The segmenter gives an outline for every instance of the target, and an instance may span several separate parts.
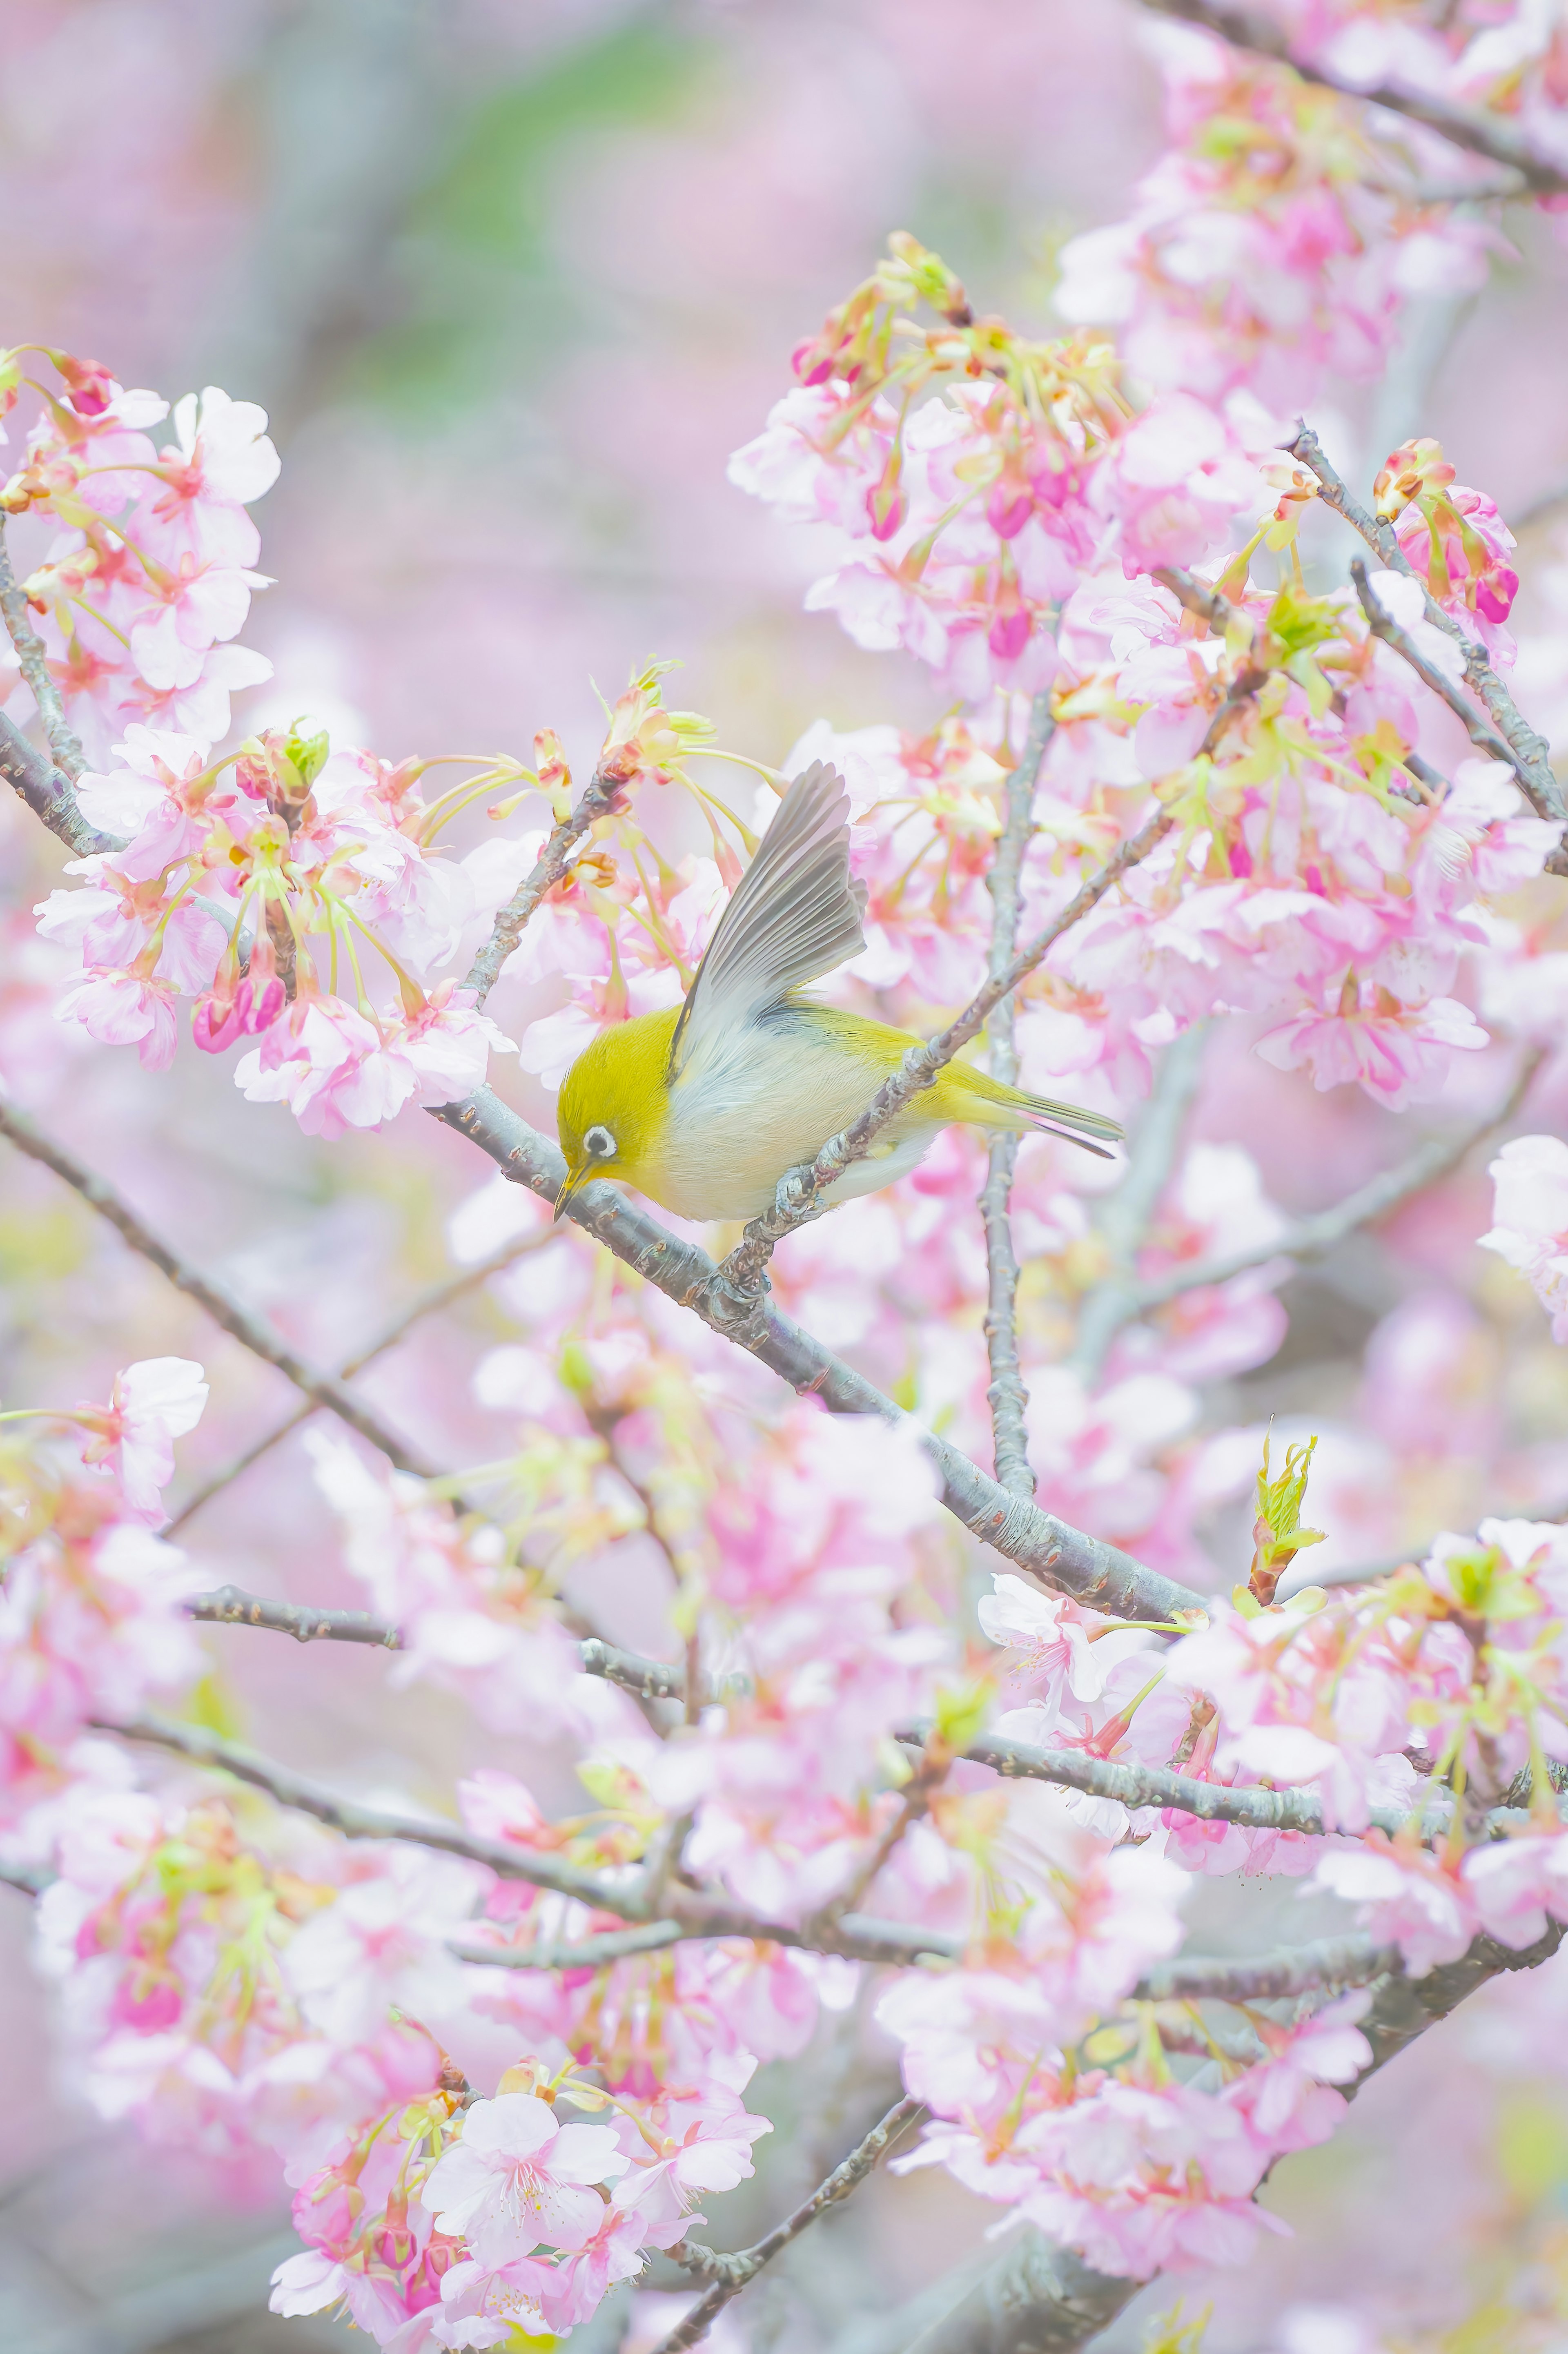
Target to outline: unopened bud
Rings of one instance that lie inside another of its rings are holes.
[[[327,728],[313,726],[309,717],[300,717],[295,720],[282,742],[282,749],[297,774],[304,790],[308,792],[330,754],[330,736]]]

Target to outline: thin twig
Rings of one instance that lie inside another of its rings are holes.
[[[79,858],[124,848],[122,838],[100,832],[90,826],[81,813],[70,779],[56,766],[48,754],[35,748],[8,717],[0,712],[0,775],[41,822]]]
[[[1469,636],[1436,599],[1409,560],[1392,525],[1372,514],[1355,497],[1325,456],[1316,434],[1303,425],[1286,448],[1316,475],[1323,502],[1353,527],[1387,567],[1416,581],[1423,592],[1425,619],[1460,648],[1467,683],[1489,714],[1508,748],[1499,757],[1509,759],[1528,799],[1540,816],[1559,823],[1568,820],[1568,808],[1551,766],[1549,745],[1524,719],[1478,641]]]
[[[517,946],[522,931],[546,894],[562,879],[576,843],[597,820],[612,811],[624,790],[624,779],[598,770],[574,809],[552,829],[531,872],[495,917],[491,935],[476,956],[462,986],[474,993],[475,1003],[482,1007],[504,964]]]
[[[927,2113],[922,2103],[905,2097],[889,2111],[857,2147],[788,2218],[752,2247],[727,2255],[698,2247],[690,2252],[708,2268],[723,2267],[721,2275],[654,2350],[654,2354],[681,2354],[701,2342],[719,2313],[768,2263],[832,2206],[846,2199],[874,2168],[886,2148],[909,2127],[924,2119]]]
[[[416,1322],[449,1306],[460,1297],[524,1256],[544,1246],[555,1237],[547,1227],[540,1233],[513,1239],[471,1267],[423,1291],[403,1308],[369,1344],[338,1367],[333,1379],[347,1380],[393,1346]],[[320,1409],[313,1399],[309,1399],[217,1471],[191,1495],[162,1532],[172,1536],[212,1499]]]
[[[712,1306],[715,1265],[705,1251],[670,1233],[610,1183],[599,1180],[583,1186],[569,1203],[567,1215],[672,1299],[693,1310],[712,1330],[741,1345],[800,1393],[819,1396],[831,1412],[872,1416],[914,1430],[939,1478],[942,1502],[967,1528],[1022,1570],[1111,1616],[1157,1622],[1205,1609],[1201,1596],[1139,1564],[1120,1550],[1042,1511],[1031,1500],[1012,1495],[947,1440],[921,1427],[870,1383],[766,1302],[743,1333],[726,1322]],[[435,1115],[473,1140],[507,1175],[553,1204],[565,1180],[561,1152],[485,1087]]]
[[[991,1375],[987,1394],[992,1420],[994,1469],[998,1482],[1011,1491],[1033,1498],[1037,1483],[1028,1460],[1027,1395],[1020,1363],[1016,1317],[1019,1268],[1012,1228],[1010,1199],[1019,1140],[1013,1133],[997,1133],[989,1142],[987,1176],[980,1199],[987,1253],[988,1299],[984,1326]],[[1033,804],[1039,774],[1054,726],[1049,688],[1034,696],[1024,750],[1006,781],[1006,818],[986,881],[994,909],[987,973],[994,981],[1005,972],[1016,951],[1022,863],[1033,831]],[[994,1007],[987,1023],[991,1075],[1008,1084],[1016,1084],[1015,1002],[1011,996]]]
[[[59,691],[50,670],[46,651],[33,628],[25,592],[16,580],[5,536],[5,520],[0,516],[0,609],[26,684],[32,693],[57,767],[73,785],[85,765],[81,743],[66,716]]]
[[[1485,156],[1518,175],[1519,186],[1511,191],[1486,188],[1464,192],[1468,195],[1558,195],[1568,192],[1568,175],[1535,153],[1505,118],[1392,83],[1380,83],[1370,88],[1352,85],[1293,54],[1286,33],[1280,26],[1235,6],[1215,5],[1215,0],[1144,0],[1154,12],[1204,27],[1235,46],[1287,66],[1301,79],[1350,99],[1406,116],[1442,134],[1455,146]]]
[[[0,1100],[0,1132],[26,1155],[52,1170],[180,1290],[197,1302],[214,1321],[254,1354],[283,1373],[316,1406],[325,1407],[355,1430],[399,1469],[424,1479],[437,1476],[433,1469],[372,1411],[332,1378],[314,1375],[269,1323],[189,1266],[156,1235],[111,1186],[43,1132],[14,1106]]]
[[[1276,1237],[1207,1260],[1185,1263],[1128,1288],[1122,1297],[1120,1322],[1142,1315],[1191,1290],[1225,1283],[1240,1274],[1281,1257],[1301,1261],[1324,1255],[1359,1228],[1386,1215],[1398,1205],[1459,1165],[1476,1145],[1515,1116],[1543,1056],[1539,1050],[1527,1056],[1504,1103],[1485,1120],[1452,1138],[1430,1140],[1393,1168],[1376,1176],[1335,1204],[1294,1223]]]

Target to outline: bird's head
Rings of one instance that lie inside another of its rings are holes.
[[[665,1111],[669,1044],[675,1014],[646,1016],[611,1026],[595,1038],[568,1071],[558,1099],[556,1129],[568,1170],[554,1212],[558,1220],[583,1184],[592,1179],[619,1177],[636,1185]]]

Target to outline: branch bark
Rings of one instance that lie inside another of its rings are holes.
[[[991,1375],[987,1394],[992,1419],[994,1468],[998,1481],[1012,1492],[1033,1498],[1037,1484],[1028,1460],[1027,1396],[1019,1357],[1016,1309],[1019,1271],[1011,1223],[1010,1200],[1019,1140],[1013,1134],[994,1135],[989,1145],[987,1178],[980,1195],[988,1267],[988,1301],[984,1326]],[[1006,819],[986,882],[994,907],[988,975],[993,981],[1006,972],[1016,950],[1022,863],[1033,831],[1033,804],[1039,774],[1054,726],[1048,688],[1033,699],[1027,739],[1019,762],[1006,780]],[[1014,1033],[1015,1002],[1011,996],[994,1007],[987,1023],[991,1076],[1010,1084],[1016,1084],[1018,1066]]]
[[[1469,637],[1431,595],[1404,552],[1393,525],[1372,514],[1353,495],[1325,456],[1316,434],[1303,425],[1287,449],[1317,476],[1324,503],[1341,516],[1375,552],[1384,567],[1418,581],[1423,590],[1425,620],[1460,648],[1467,684],[1489,714],[1507,748],[1497,756],[1509,759],[1525,793],[1539,815],[1560,824],[1568,819],[1568,809],[1550,762],[1549,746],[1524,719],[1478,642]]]
[[[1238,1275],[1277,1257],[1306,1259],[1324,1255],[1359,1227],[1380,1218],[1460,1164],[1474,1146],[1510,1120],[1520,1106],[1542,1059],[1540,1052],[1528,1055],[1503,1105],[1485,1121],[1452,1139],[1431,1139],[1391,1170],[1382,1172],[1336,1204],[1298,1221],[1272,1240],[1206,1260],[1186,1264],[1128,1288],[1121,1298],[1118,1323],[1129,1320],[1192,1289],[1224,1283]]]
[[[704,2338],[720,2312],[768,2263],[832,2206],[845,2200],[874,2169],[889,2145],[927,2115],[923,2104],[906,2097],[894,2106],[862,2142],[787,2219],[752,2247],[727,2255],[694,2246],[680,2260],[719,2273],[713,2285],[654,2350],[654,2354],[683,2354]]]
[[[1423,123],[1465,151],[1487,157],[1518,175],[1519,186],[1513,191],[1488,190],[1478,193],[1547,196],[1568,193],[1568,174],[1539,156],[1504,118],[1383,81],[1369,88],[1352,85],[1293,54],[1283,28],[1242,8],[1214,4],[1216,0],[1144,0],[1153,12],[1204,27],[1234,46],[1288,66],[1304,80]]]
[[[369,1344],[337,1368],[334,1380],[347,1380],[396,1344],[415,1323],[448,1306],[463,1294],[553,1238],[548,1227],[541,1233],[514,1239],[473,1266],[422,1292],[399,1311]],[[316,1401],[308,1397],[296,1410],[231,1460],[198,1488],[174,1516],[163,1532],[171,1536],[217,1494],[320,1409]]]
[[[0,774],[46,827],[79,857],[113,851],[125,846],[120,837],[97,832],[81,814],[70,778],[45,753],[34,747],[8,717],[0,712]]]
[[[465,991],[473,991],[476,1005],[482,1007],[503,966],[515,949],[523,929],[545,896],[562,879],[576,843],[598,819],[611,812],[623,790],[625,780],[597,770],[576,806],[552,830],[532,871],[497,916],[490,937],[478,953],[462,985]]]
[[[182,1606],[188,1617],[198,1621],[249,1627],[288,1635],[303,1643],[325,1639],[390,1649],[401,1648],[400,1629],[358,1611],[313,1608],[254,1595],[231,1585],[187,1598]]]
[[[106,1181],[89,1169],[11,1105],[0,1100],[0,1131],[23,1153],[52,1170],[118,1232],[132,1248],[156,1267],[175,1288],[197,1302],[214,1321],[255,1355],[282,1373],[316,1406],[325,1407],[367,1440],[399,1469],[424,1479],[439,1476],[432,1467],[336,1380],[313,1374],[272,1327],[186,1263],[154,1232]]]
[[[569,1204],[567,1214],[673,1300],[692,1310],[714,1331],[745,1347],[800,1394],[818,1395],[832,1413],[866,1414],[915,1429],[941,1481],[941,1501],[974,1534],[1027,1574],[1109,1615],[1148,1621],[1167,1621],[1181,1612],[1204,1612],[1202,1597],[1007,1490],[942,1437],[920,1428],[873,1384],[764,1301],[745,1330],[736,1330],[713,1307],[715,1263],[696,1246],[676,1238],[607,1182],[586,1184]],[[485,1087],[434,1115],[477,1143],[507,1175],[553,1204],[565,1178],[561,1153]]]
[[[25,592],[16,580],[5,535],[5,518],[0,517],[0,610],[27,685],[32,693],[57,767],[72,785],[85,766],[81,743],[66,718],[60,694],[48,666],[48,655],[32,625]]]

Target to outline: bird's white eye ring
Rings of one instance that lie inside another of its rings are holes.
[[[607,1160],[614,1157],[618,1149],[615,1136],[605,1126],[597,1124],[588,1129],[583,1137],[584,1148],[593,1160]]]

